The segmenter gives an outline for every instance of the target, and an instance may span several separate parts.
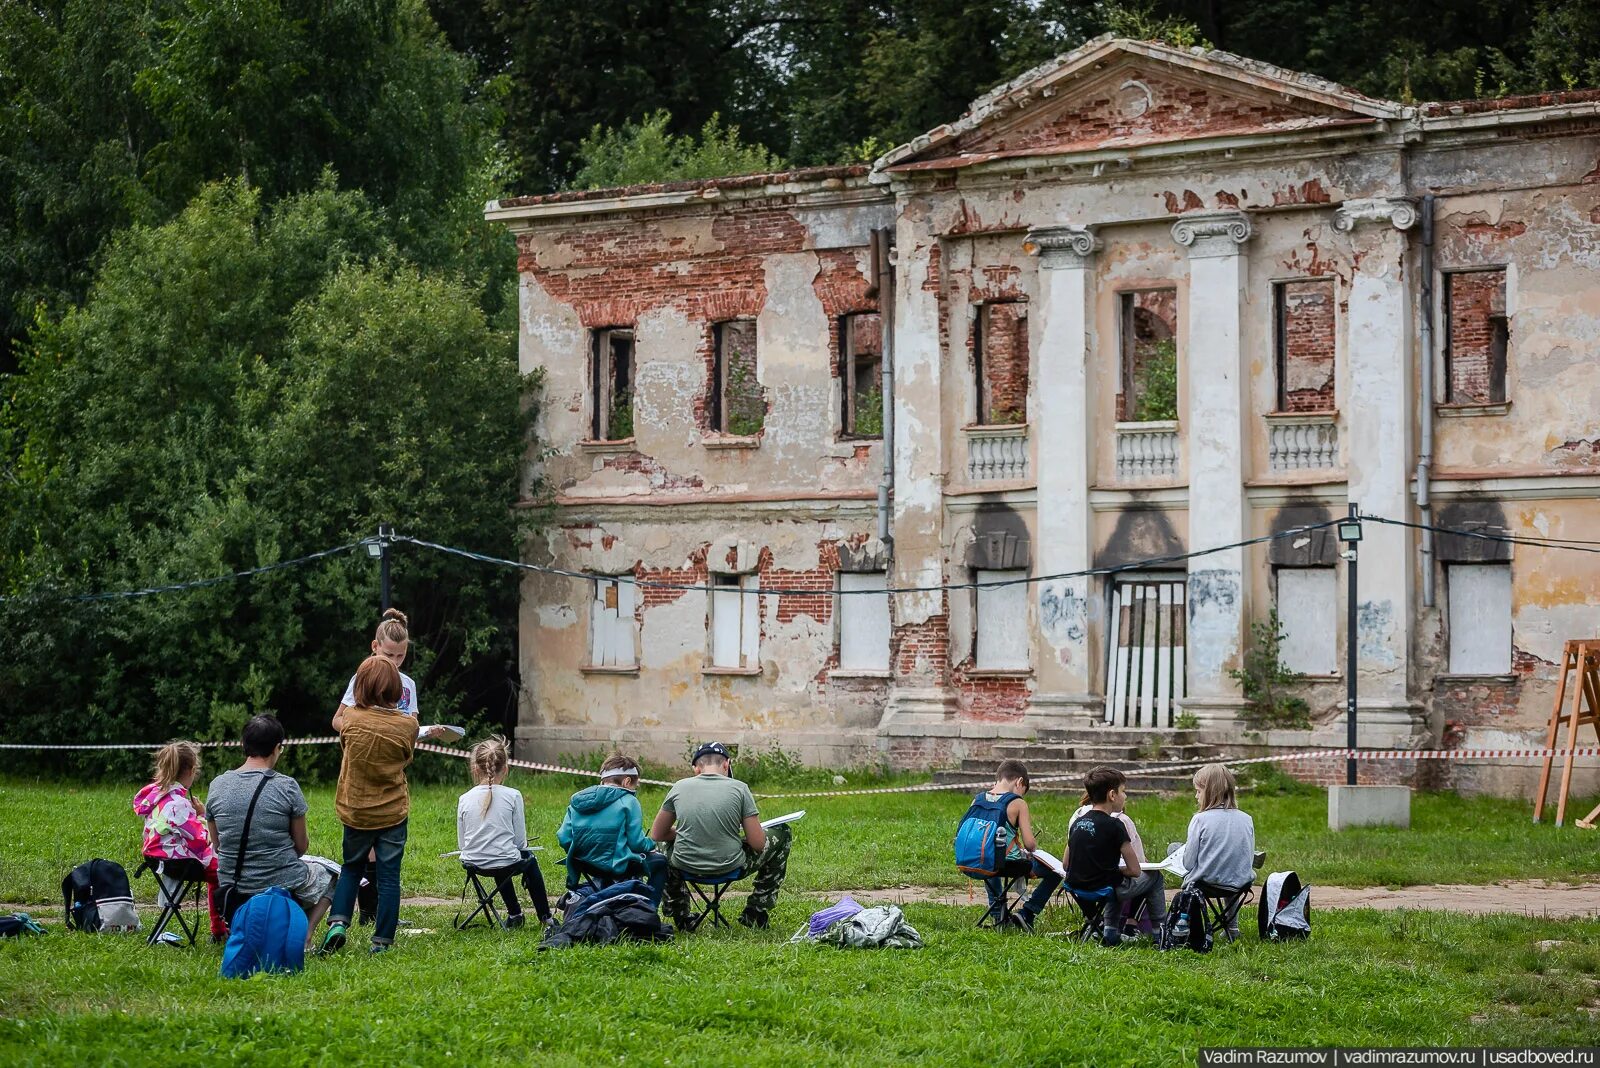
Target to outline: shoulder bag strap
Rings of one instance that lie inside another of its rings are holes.
[[[268,780],[275,774],[269,768],[262,776],[247,808],[240,838],[232,880],[232,884],[236,886],[242,873],[249,833],[254,812],[260,796]]]

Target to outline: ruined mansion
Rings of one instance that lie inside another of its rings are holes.
[[[1102,37],[991,91],[961,116],[866,165],[506,199],[486,209],[517,236],[522,370],[544,374],[522,507],[554,508],[523,559],[588,577],[530,572],[521,591],[519,753],[547,758],[620,742],[659,760],[680,757],[691,737],[785,747],[816,763],[939,766],[1062,727],[1124,737],[1179,726],[1211,744],[1265,747],[1343,745],[1346,642],[1356,642],[1363,746],[1542,746],[1564,639],[1600,635],[1600,556],[1538,543],[1600,536],[1600,91],[1405,106],[1225,53]],[[1246,732],[1237,668],[1273,609],[1284,633],[1281,657],[1311,708],[1311,728]],[[1345,630],[1345,565],[1334,528],[1271,535],[1344,517],[1348,506],[1415,526],[1363,523],[1355,636]],[[1449,783],[1510,794],[1531,785],[1528,763],[1430,765]],[[1527,539],[1514,542],[1423,531],[1424,525]],[[1422,763],[1370,770],[1420,782]]]

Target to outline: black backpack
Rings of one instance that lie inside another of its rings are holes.
[[[1210,952],[1213,946],[1203,895],[1196,888],[1186,887],[1176,893],[1168,909],[1163,926],[1157,934],[1161,950],[1188,949],[1202,953]]]
[[[1310,887],[1302,885],[1295,871],[1273,873],[1266,878],[1258,909],[1258,931],[1261,941],[1281,941],[1310,938]]]
[[[138,931],[139,925],[125,868],[115,862],[98,858],[75,867],[62,881],[63,902],[68,929],[94,933],[105,931]]]

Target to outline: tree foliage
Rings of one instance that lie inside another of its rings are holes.
[[[360,189],[386,209],[383,217],[397,245],[425,266],[448,261],[461,251],[460,242],[440,243],[446,235],[460,235],[462,195],[482,183],[499,119],[493,83],[481,83],[468,60],[450,49],[419,0],[36,0],[0,5],[0,357],[25,332],[39,301],[58,307],[82,297],[93,275],[96,254],[116,228],[132,224],[156,225],[176,215],[207,181],[242,177],[268,201],[313,188],[330,165],[344,188]]]
[[[322,730],[376,623],[376,566],[363,554],[188,592],[97,603],[72,602],[62,595],[134,588],[262,566],[371,535],[381,520],[435,540],[508,555],[517,549],[510,512],[526,428],[510,336],[491,325],[473,288],[454,277],[422,271],[399,252],[384,213],[328,175],[316,189],[272,203],[240,179],[204,187],[176,219],[159,227],[134,226],[115,239],[83,305],[38,322],[0,413],[0,545],[1,608],[0,693],[9,735],[47,741],[233,737],[247,715],[272,709],[294,730]],[[413,616],[415,675],[430,707],[487,709],[503,724],[513,699],[514,583],[499,573],[464,569],[444,557],[401,552],[394,599]]]
[[[660,110],[637,123],[628,123],[619,129],[603,130],[597,125],[579,146],[580,168],[572,184],[583,189],[776,171],[782,168],[783,161],[762,146],[743,144],[737,127],[722,126],[719,115],[713,114],[696,135],[673,135],[669,130],[671,115]]]

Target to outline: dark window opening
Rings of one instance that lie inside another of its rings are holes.
[[[714,354],[709,415],[710,430],[732,435],[753,436],[763,429],[766,410],[765,394],[758,380],[757,332],[755,320],[731,320],[714,326]]]
[[[882,331],[880,314],[874,312],[845,315],[839,321],[839,342],[842,409],[840,423],[843,435],[851,436],[876,437],[883,432],[882,353]]]
[[[634,437],[634,410],[633,406],[635,362],[634,335],[632,329],[601,329],[593,332],[591,342],[592,371],[591,438],[597,441],[621,441]]]
[[[1128,292],[1121,295],[1119,389],[1117,397],[1117,420],[1142,422],[1175,420],[1178,410],[1177,293],[1175,287]]]
[[[994,302],[978,305],[975,310],[972,345],[976,403],[975,422],[984,425],[1020,424],[1027,421],[1027,397],[1029,382],[1029,354],[1027,328],[1027,305],[1020,302]]]
[[[1509,329],[1506,304],[1506,269],[1501,267],[1447,272],[1443,276],[1445,324],[1445,398],[1447,403],[1464,405],[1505,403],[1507,396]]]
[[[1277,380],[1276,411],[1281,412],[1332,412],[1335,408],[1335,341],[1336,327],[1334,286],[1331,279],[1277,283],[1274,287],[1276,376]]]

